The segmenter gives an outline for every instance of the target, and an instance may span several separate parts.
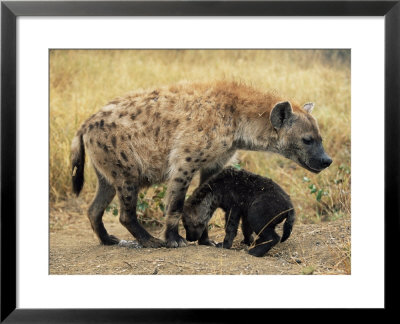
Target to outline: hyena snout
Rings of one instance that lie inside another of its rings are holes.
[[[309,157],[307,165],[311,168],[313,172],[318,173],[323,170],[330,166],[333,162],[330,156],[326,154],[326,152],[322,149],[324,148],[320,148],[316,154],[313,154]]]
[[[322,168],[324,168],[324,169],[330,166],[332,162],[332,159],[325,153],[323,157],[322,156],[321,161],[320,163]]]

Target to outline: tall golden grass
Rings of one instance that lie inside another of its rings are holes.
[[[350,188],[351,182],[350,137],[350,52],[345,50],[51,50],[50,56],[50,202],[65,199],[71,195],[70,143],[76,131],[82,122],[113,98],[136,89],[172,84],[182,81],[209,81],[223,79],[241,81],[260,89],[273,90],[289,99],[302,103],[311,101],[316,104],[313,114],[317,119],[323,136],[325,149],[333,159],[333,164],[326,170],[317,175],[312,174],[283,157],[268,153],[242,151],[239,155],[241,167],[262,175],[270,177],[280,185],[291,195],[296,211],[298,220],[302,222],[315,222],[350,216]],[[90,200],[95,190],[96,180],[93,170],[87,162],[83,199]]]

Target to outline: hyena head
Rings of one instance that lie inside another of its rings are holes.
[[[314,104],[312,103],[306,103],[303,108],[304,111],[293,111],[291,104],[288,102],[282,102],[275,105],[270,114],[270,120],[278,135],[277,141],[275,147],[278,153],[292,160],[313,173],[318,173],[329,166],[333,160],[326,154],[322,144],[322,138],[320,134],[317,122],[311,114]]]
[[[195,192],[193,197],[192,195],[187,201],[184,206],[182,217],[182,221],[186,232],[186,239],[189,241],[195,241],[199,240],[205,229],[211,216],[210,213],[210,203],[207,197],[198,203],[194,203],[193,199],[196,194]]]

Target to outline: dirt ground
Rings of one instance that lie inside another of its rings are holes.
[[[249,255],[246,251],[246,247],[239,243],[243,239],[240,229],[231,250],[205,246],[199,246],[195,243],[191,243],[186,247],[174,249],[161,248],[157,249],[124,247],[120,246],[104,246],[100,245],[90,226],[89,221],[86,216],[87,206],[81,199],[73,199],[50,206],[50,236],[49,271],[50,275],[81,274],[161,275],[192,274],[245,274],[351,274],[350,219],[344,219],[316,224],[295,224],[292,234],[288,240],[275,246],[266,256],[259,258]],[[119,222],[118,218],[107,212],[103,219],[109,233],[128,241],[134,239],[129,233]],[[210,232],[210,238],[217,242],[221,242],[224,237],[224,228],[213,228]],[[162,237],[162,226],[147,228],[154,236]],[[184,237],[184,229],[180,228],[180,233]],[[281,236],[281,227],[276,230]]]

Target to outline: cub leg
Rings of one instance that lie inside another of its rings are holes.
[[[223,242],[217,244],[217,247],[222,247],[228,249],[230,249],[233,243],[234,238],[236,237],[240,219],[240,214],[238,210],[235,210],[231,209],[230,211],[225,213],[225,221],[226,219],[225,230],[226,234]]]
[[[249,222],[248,221],[247,217],[242,217],[242,226],[241,224],[242,231],[244,238],[242,242],[240,242],[249,246],[253,241],[252,235],[253,231]]]
[[[268,228],[267,226],[267,228],[263,230],[263,232],[259,234],[259,238],[251,245],[249,250],[249,254],[259,257],[260,257],[264,255],[274,246],[278,243],[280,239],[279,235],[275,232],[274,228]]]

